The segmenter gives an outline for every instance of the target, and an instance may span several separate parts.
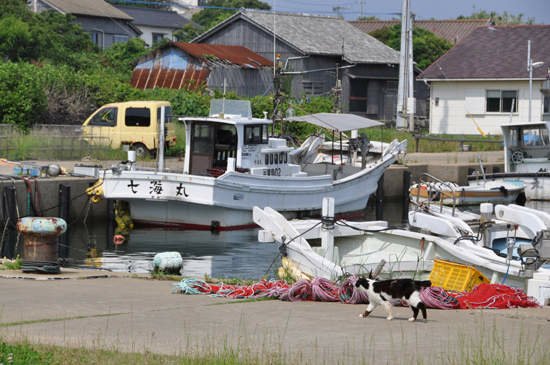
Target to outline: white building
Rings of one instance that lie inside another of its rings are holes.
[[[548,82],[550,62],[550,25],[517,25],[509,26],[482,27],[475,30],[420,74],[418,78],[430,84],[430,134],[477,134],[481,133],[500,134],[500,124],[512,122],[527,122],[531,113],[531,121],[550,120],[550,80]],[[531,43],[531,61],[536,67],[532,67],[532,90],[529,86],[530,80],[527,64],[529,39]]]

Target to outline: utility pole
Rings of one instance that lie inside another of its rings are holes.
[[[414,130],[414,115],[413,80],[413,70],[412,61],[413,57],[412,46],[412,26],[410,12],[410,5],[409,0],[402,0],[401,38],[400,51],[399,79],[396,118],[396,128],[408,128]],[[412,117],[413,123],[409,122]]]

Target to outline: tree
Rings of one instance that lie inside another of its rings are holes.
[[[14,16],[11,15],[6,17],[0,18],[0,59],[13,61],[17,61],[28,58],[29,54],[31,51],[31,33],[28,24],[20,20]]]
[[[269,10],[272,8],[267,4],[259,0],[209,0],[206,6],[208,7],[193,15],[192,20],[196,23],[201,26],[203,30],[206,30],[221,22],[229,17],[237,11],[242,8],[254,9]]]
[[[460,15],[457,19],[491,19],[492,22],[497,25],[506,24],[534,24],[534,18],[523,19],[524,15],[521,13],[516,15],[510,14],[505,11],[500,14],[494,11],[488,12],[484,10],[481,10],[476,12],[474,11],[471,15],[467,16]]]
[[[422,28],[413,28],[413,54],[414,60],[420,69],[424,69],[432,63],[451,48],[452,44],[446,40],[443,39],[436,36],[432,33]],[[397,24],[390,27],[384,27],[369,34],[376,38],[395,50],[400,50],[401,24]]]

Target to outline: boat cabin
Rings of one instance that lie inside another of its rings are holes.
[[[217,177],[229,171],[235,171],[254,175],[273,176],[305,176],[298,165],[290,164],[288,153],[294,149],[288,146],[285,139],[267,137],[272,121],[266,118],[253,118],[249,101],[237,100],[212,100],[209,117],[179,118],[185,124],[186,142],[186,149],[184,167],[184,173],[194,175],[210,176]]]
[[[505,172],[529,173],[546,172],[550,172],[550,149],[549,126],[550,122],[533,122],[529,123],[519,123],[502,125],[501,128],[503,133],[505,154]]]

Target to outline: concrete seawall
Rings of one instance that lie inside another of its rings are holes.
[[[480,168],[477,159],[481,158],[484,164],[484,168],[487,173],[504,171],[501,151],[493,152],[464,152],[442,153],[415,153],[407,155],[402,164],[393,164],[384,174],[384,198],[391,200],[402,199],[404,190],[403,177],[406,170],[411,172],[411,182],[418,181],[423,173],[428,173],[444,180],[455,182],[461,185],[465,185],[467,175]],[[43,212],[44,216],[59,216],[59,185],[63,184],[71,187],[71,196],[70,215],[73,219],[84,213],[90,201],[84,191],[98,179],[91,177],[79,177],[65,176],[30,179],[30,194],[24,181],[19,177],[9,178],[14,167],[2,166],[0,172],[4,179],[0,181],[1,188],[13,184],[16,188],[16,197],[18,202],[19,216],[26,216],[31,199],[39,212]],[[97,204],[91,204],[87,213],[88,219],[107,219],[107,205],[104,200]],[[183,161],[174,158],[166,160],[166,167],[174,171],[180,171]],[[71,170],[77,161],[65,161],[60,163],[66,170]],[[116,164],[116,161],[101,161],[101,166],[106,167]],[[143,164],[153,168],[155,161],[148,161]],[[33,162],[38,165],[47,165],[49,162]]]

